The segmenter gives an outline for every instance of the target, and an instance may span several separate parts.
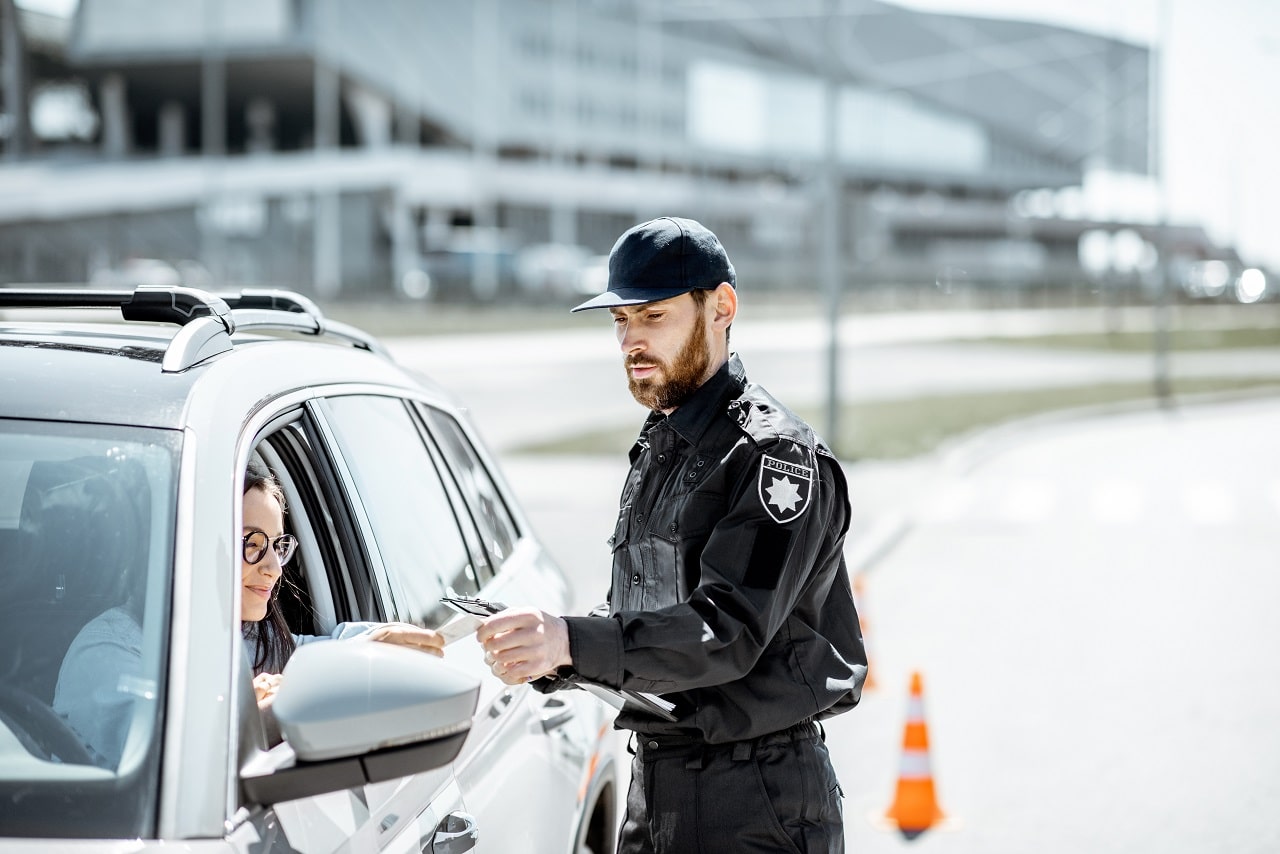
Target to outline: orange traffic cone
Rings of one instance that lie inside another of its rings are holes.
[[[868,633],[869,621],[865,615],[864,605],[865,601],[863,576],[861,572],[852,577],[852,589],[859,620],[859,625],[868,661],[867,673],[862,688],[864,692],[876,689],[878,686],[874,678],[874,669],[872,665],[868,640]]]
[[[946,818],[937,803],[929,760],[927,727],[924,718],[921,674],[917,671],[912,675],[900,770],[894,801],[883,817],[896,826],[905,838],[913,839]]]

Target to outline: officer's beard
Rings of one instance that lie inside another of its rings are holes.
[[[695,323],[679,353],[671,364],[657,359],[651,355],[631,355],[624,358],[624,367],[627,371],[629,390],[638,403],[651,410],[663,411],[674,409],[683,404],[704,382],[710,362],[710,352],[705,329],[702,323]],[[654,363],[658,368],[658,378],[635,379],[630,369],[635,363]]]

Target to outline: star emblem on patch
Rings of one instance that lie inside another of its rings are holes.
[[[787,513],[792,512],[799,503],[799,491],[796,484],[787,477],[780,478],[773,478],[771,485],[764,490],[769,494],[768,503],[777,507],[780,512]]]
[[[759,496],[766,512],[777,522],[784,524],[792,521],[804,513],[810,503],[813,481],[816,473],[813,468],[767,456],[762,458],[758,481]]]

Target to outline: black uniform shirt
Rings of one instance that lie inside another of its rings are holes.
[[[808,425],[747,379],[736,355],[669,417],[651,413],[635,446],[613,537],[613,572],[607,617],[567,617],[574,676],[616,687],[658,693],[677,704],[675,724],[624,708],[616,725],[646,733],[682,732],[716,744],[751,738],[845,710],[858,702],[867,662],[842,552],[849,516],[847,488],[840,466]]]

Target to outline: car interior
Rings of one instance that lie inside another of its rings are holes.
[[[133,460],[88,456],[67,460],[34,460],[28,469],[16,528],[0,528],[0,564],[19,569],[4,575],[0,609],[0,716],[34,756],[78,763],[91,761],[77,736],[51,708],[61,663],[73,639],[88,622],[110,608],[121,606],[141,612],[150,523],[149,485],[143,468]]]

